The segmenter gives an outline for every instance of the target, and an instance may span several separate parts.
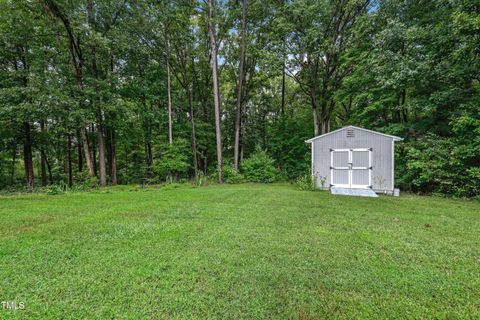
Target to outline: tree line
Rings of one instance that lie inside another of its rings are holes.
[[[263,159],[275,168],[278,178],[289,180],[308,174],[310,154],[304,140],[348,124],[352,124],[404,137],[405,141],[397,146],[397,182],[402,189],[418,192],[450,194],[463,197],[479,196],[480,191],[480,5],[474,1],[406,0],[262,0],[169,0],[165,1],[133,0],[40,0],[25,2],[2,0],[0,4],[0,188],[34,187],[58,184],[68,186],[137,183],[142,177],[157,181],[213,176],[222,184],[226,175],[244,170],[241,166],[247,158]]]

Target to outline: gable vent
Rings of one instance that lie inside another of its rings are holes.
[[[353,138],[355,137],[355,133],[353,129],[347,129],[346,136],[348,138]]]

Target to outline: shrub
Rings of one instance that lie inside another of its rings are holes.
[[[400,153],[397,170],[402,173],[397,181],[401,188],[417,192],[441,194],[448,194],[460,197],[474,197],[480,195],[480,169],[475,164],[480,149],[480,145],[475,145],[475,142],[468,144],[469,140],[466,138],[462,140],[456,138],[446,137],[442,137],[432,134],[428,134],[417,141],[415,141],[399,146]]]
[[[82,171],[84,172],[79,172],[75,173],[74,178],[74,184],[72,188],[75,189],[72,191],[77,191],[88,190],[93,188],[97,188],[99,187],[98,180],[96,177],[90,177],[87,171]]]
[[[59,184],[55,184],[49,185],[43,188],[43,190],[46,194],[51,195],[55,195],[64,193],[67,189],[67,188],[66,184],[62,183],[57,183]]]
[[[172,180],[173,178],[178,179],[180,175],[187,173],[190,168],[190,150],[188,142],[184,139],[177,139],[171,144],[167,144],[163,145],[161,152],[160,159],[154,162],[154,170],[159,179],[164,180]]]
[[[237,170],[234,168],[232,164],[226,163],[225,163],[222,168],[224,182],[228,184],[236,184],[241,183],[245,181],[245,177]],[[216,170],[211,174],[210,178],[213,182],[218,180],[218,170],[214,169]]]
[[[245,179],[243,175],[239,173],[239,171],[235,169],[232,165],[226,165],[222,168],[223,170],[223,175],[225,183],[232,184],[236,184],[244,182]]]
[[[199,175],[194,179],[194,186],[197,187],[207,186],[209,183],[208,177],[201,171],[197,174]]]
[[[295,183],[297,188],[300,190],[305,191],[315,191],[316,189],[315,182],[315,178],[313,175],[309,174],[305,174],[297,179]]]
[[[247,181],[252,182],[263,182],[267,183],[274,182],[277,178],[277,170],[275,166],[275,162],[264,150],[257,149],[253,154],[242,163],[242,170]]]

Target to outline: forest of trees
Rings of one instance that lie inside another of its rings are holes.
[[[269,171],[273,180],[294,180],[309,173],[310,153],[304,140],[349,124],[393,134],[406,139],[396,147],[396,177],[399,188],[413,192],[447,194],[462,197],[474,197],[480,195],[480,5],[478,1],[444,0],[216,0],[38,0],[26,1],[0,0],[0,189],[36,188],[51,185],[75,186],[138,183],[142,177],[158,183],[169,179],[196,179],[203,177],[222,182],[237,181],[233,177],[260,162],[275,169]]]

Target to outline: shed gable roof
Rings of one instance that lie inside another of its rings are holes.
[[[388,137],[393,139],[393,141],[402,141],[403,139],[397,136],[390,135],[379,132],[374,131],[354,126],[350,125],[339,129],[317,136],[305,141],[307,143],[312,143],[314,140],[322,138],[338,132],[343,131],[347,129],[355,129],[364,131],[383,136]]]

